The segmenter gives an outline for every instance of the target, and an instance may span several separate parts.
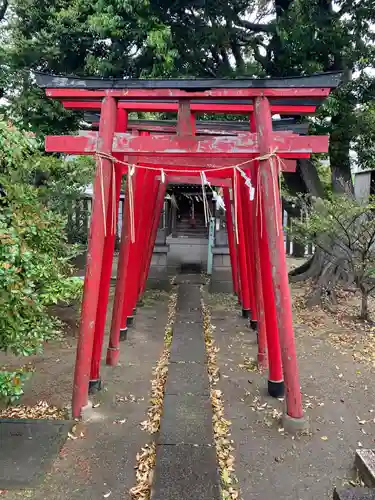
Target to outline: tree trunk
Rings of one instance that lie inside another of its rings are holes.
[[[329,152],[332,183],[332,188],[334,193],[353,196],[354,190],[351,173],[350,158],[350,143],[351,139],[350,135],[344,130],[345,116],[339,116],[332,118],[332,124],[336,125],[330,136]]]
[[[293,251],[292,253],[293,257],[298,258],[303,258],[305,255],[305,246],[302,244],[298,242],[293,242]]]
[[[314,256],[298,268],[293,270],[289,275],[291,282],[299,282],[311,280],[312,284],[312,289],[310,294],[307,299],[307,304],[310,306],[322,305],[323,302],[336,303],[336,298],[335,289],[338,285],[343,286],[350,286],[353,281],[352,276],[344,269],[336,263],[332,262],[332,257],[318,247],[316,247]],[[349,179],[347,174],[349,157],[349,150],[347,150],[347,157],[345,151],[340,151],[340,145],[335,142],[340,137],[339,134],[333,139],[330,150],[334,164],[331,163],[332,181],[335,192],[350,193],[352,189],[351,176]],[[295,179],[290,183],[286,180],[288,187],[292,184],[300,189],[300,192],[311,194],[315,198],[325,198],[324,189],[319,177],[316,167],[311,160],[301,160],[298,163],[297,173],[300,180]],[[344,168],[335,167],[339,159],[345,163]],[[305,189],[301,191],[301,182]],[[322,248],[327,248],[323,244]]]
[[[369,317],[368,306],[368,293],[366,289],[361,288],[361,309],[360,318],[365,321],[368,321]]]

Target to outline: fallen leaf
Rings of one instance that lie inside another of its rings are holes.
[[[328,440],[328,437],[326,436],[321,436],[321,440],[326,441]]]
[[[102,496],[105,498],[107,498],[111,495],[111,491],[110,491]]]

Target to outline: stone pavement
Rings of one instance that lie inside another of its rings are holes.
[[[0,489],[33,487],[41,482],[45,473],[49,470],[66,440],[73,424],[67,420],[61,421],[46,420],[8,419],[0,419]]]
[[[130,500],[129,490],[135,485],[135,474],[136,456],[144,445],[150,441],[150,435],[141,429],[140,424],[145,418],[149,404],[150,384],[152,377],[152,371],[164,348],[164,331],[167,320],[168,298],[167,294],[159,294],[155,299],[145,298],[145,306],[139,309],[134,326],[129,331],[128,340],[121,344],[119,365],[114,368],[105,366],[105,348],[103,352],[102,373],[105,388],[95,396],[95,403],[90,420],[81,424],[75,432],[76,438],[67,441],[53,467],[47,475],[44,482],[34,489],[24,490],[11,490],[0,497],[6,500],[26,499],[37,500],[101,500],[105,498],[116,500]],[[33,378],[24,399],[29,404],[35,404],[42,393],[47,399],[54,392],[54,402],[64,404],[69,402],[75,357],[75,343],[72,338],[72,348],[61,349],[59,345],[47,346],[44,355],[38,358],[38,370]],[[108,312],[108,323],[111,317],[111,311]]]
[[[220,492],[212,425],[212,409],[209,392],[209,386],[201,306],[201,295],[199,287],[199,280],[181,276],[180,280],[176,317],[173,334],[169,368],[165,391],[163,414],[157,444],[156,466],[151,500],[187,500],[193,498],[197,500],[220,500]]]

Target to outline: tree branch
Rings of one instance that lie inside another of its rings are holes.
[[[262,24],[250,22],[237,17],[234,21],[235,24],[243,27],[249,30],[256,32],[276,33],[276,27],[273,23],[269,24]]]
[[[267,70],[269,61],[268,60],[267,56],[263,56],[260,52],[260,49],[258,45],[253,47],[254,53],[254,57],[257,62],[262,66],[264,70]]]
[[[216,78],[216,76],[217,76],[215,71],[207,66],[201,59],[199,62],[199,63],[204,71],[206,71],[211,77]]]
[[[220,48],[220,54],[222,59],[222,63],[226,69],[228,71],[232,70],[231,69],[229,58],[226,50],[224,47]]]
[[[218,52],[216,48],[215,47],[211,47],[210,50],[212,57],[217,66],[220,66],[221,64],[221,60]]]
[[[361,2],[359,2],[356,4],[352,1],[354,0],[348,0],[342,4],[341,9],[337,11],[334,13],[334,17],[339,18],[340,18],[344,15],[350,13],[348,12],[354,11],[359,7]]]
[[[232,34],[230,39],[231,49],[236,62],[237,69],[240,73],[244,74],[245,70],[245,62],[241,53],[241,49],[236,38],[234,34]]]
[[[9,1],[7,0],[2,0],[0,4],[0,23],[4,18],[8,7]]]

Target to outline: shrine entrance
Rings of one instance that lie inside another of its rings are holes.
[[[145,288],[168,184],[182,183],[200,185],[203,193],[209,188],[215,198],[222,189],[233,287],[241,303],[243,316],[257,332],[258,348],[258,364],[261,370],[268,370],[268,393],[276,398],[285,393],[286,409],[283,426],[303,427],[304,422],[285,253],[279,180],[282,171],[295,171],[297,159],[328,151],[328,137],[301,135],[298,130],[274,127],[274,115],[300,116],[313,113],[340,81],[341,76],[338,72],[297,78],[224,80],[131,80],[70,78],[39,74],[35,78],[48,97],[58,99],[69,109],[92,110],[100,111],[99,131],[89,131],[76,136],[46,136],[46,151],[70,154],[88,154],[96,157],[96,171],[82,310],[73,393],[73,417],[79,417],[88,400],[88,389],[101,386],[100,368],[114,247],[114,239],[122,177],[126,176],[125,208],[111,328],[106,361],[111,367],[118,363],[120,339],[126,339],[127,325]],[[177,122],[165,124],[130,122],[127,114],[132,110],[158,112],[178,112]],[[239,127],[220,122],[211,125],[197,119],[200,113],[243,114],[247,121]],[[203,196],[205,208],[207,215],[207,198]]]
[[[205,193],[206,198],[209,205],[209,212],[205,213],[205,207],[201,187],[194,185],[182,184],[169,186],[167,192],[171,201],[170,225],[168,234],[173,237],[196,238],[208,238],[208,231],[207,216],[212,215],[212,193]]]
[[[212,193],[204,192],[209,208],[208,212],[205,211],[205,204],[203,198],[202,187],[198,185],[184,183],[180,184],[169,185],[167,189],[169,216],[169,224],[166,241],[168,250],[167,257],[167,266],[168,272],[201,272],[207,270],[208,252],[208,247],[209,219],[212,215]]]

